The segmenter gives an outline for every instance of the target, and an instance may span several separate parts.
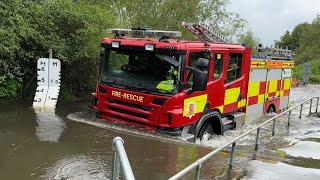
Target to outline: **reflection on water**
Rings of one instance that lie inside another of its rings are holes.
[[[76,156],[68,157],[58,161],[51,167],[49,168],[44,176],[45,179],[52,179],[56,180],[65,179],[99,179],[103,180],[104,179],[108,179],[109,176],[110,178],[110,173],[106,171],[107,167],[105,163],[98,160],[89,156],[82,155],[78,155]]]
[[[41,141],[54,142],[58,142],[59,139],[63,132],[66,127],[65,122],[56,114],[55,113],[54,109],[53,109],[38,108],[34,109],[36,116],[36,121],[38,126],[36,128],[36,134],[39,140]]]

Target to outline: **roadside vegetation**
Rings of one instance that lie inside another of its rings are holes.
[[[295,67],[294,70],[294,78],[301,79],[301,75],[303,71],[303,64],[307,62],[311,63],[311,67],[310,82],[313,83],[320,83],[320,15],[318,15],[313,21],[312,23],[303,23],[296,26],[292,31],[288,31],[282,36],[280,40],[275,42],[276,46],[284,48],[287,47],[292,50],[293,50],[294,54]]]
[[[193,38],[181,28],[181,21],[191,22],[204,21],[222,33],[227,36],[236,36],[240,34],[246,22],[238,16],[240,15],[226,11],[226,7],[230,0],[199,0],[187,1],[165,0],[160,1],[156,0],[145,1],[143,0],[132,0],[128,1],[122,0],[109,1],[103,0],[11,0],[9,1],[0,1],[0,99],[23,98],[32,99],[36,88],[36,60],[41,57],[48,57],[48,49],[53,48],[53,57],[62,60],[62,75],[61,94],[64,99],[69,99],[76,96],[80,96],[89,92],[95,88],[94,83],[97,78],[99,65],[100,38],[107,36],[107,28],[151,27],[155,29],[172,30],[179,30],[183,32],[184,38]]]

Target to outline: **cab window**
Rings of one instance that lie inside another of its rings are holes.
[[[214,65],[214,80],[215,80],[219,79],[223,71],[223,54],[221,53],[217,53],[215,54]]]
[[[188,66],[192,68],[195,68],[195,64],[198,59],[203,57],[203,54],[200,52],[190,52],[189,55],[189,62]],[[193,73],[192,69],[187,69],[187,86],[188,88],[192,87],[193,83]]]
[[[226,83],[228,83],[236,80],[240,78],[242,73],[241,74],[242,60],[242,54],[240,53],[229,53],[230,57],[228,65],[227,72]]]

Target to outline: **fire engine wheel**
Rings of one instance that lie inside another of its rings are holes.
[[[205,124],[200,131],[198,137],[200,140],[200,142],[207,141],[212,139],[214,134],[214,131],[211,124],[209,123],[205,123]]]
[[[94,114],[96,120],[101,118],[101,113],[99,112],[95,112],[95,116]]]

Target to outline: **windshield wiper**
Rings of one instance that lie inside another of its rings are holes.
[[[105,83],[111,86],[124,89],[127,87],[125,86],[124,86],[120,83],[116,81],[118,80],[114,79],[107,79],[103,81]]]
[[[164,60],[169,63],[175,66],[176,67],[180,66],[179,65],[179,62],[169,56],[164,56],[163,59]]]
[[[176,67],[180,66],[179,65],[179,61],[176,60],[169,56],[165,55],[161,55],[157,54],[156,57],[165,61]]]

